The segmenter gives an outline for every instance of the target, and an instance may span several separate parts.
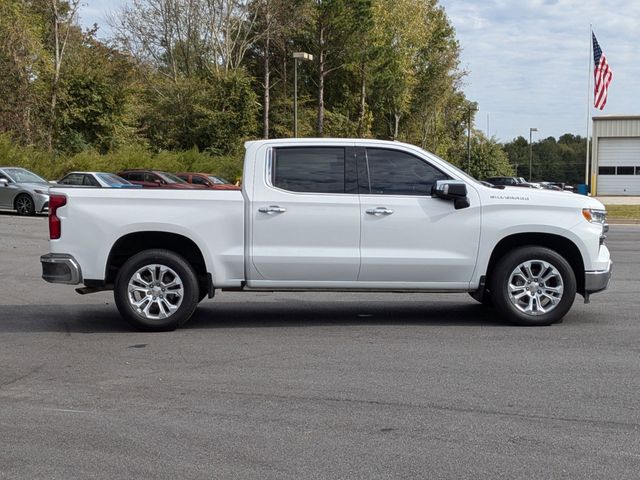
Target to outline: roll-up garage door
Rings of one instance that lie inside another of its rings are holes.
[[[597,195],[640,195],[640,138],[598,138],[598,170]]]

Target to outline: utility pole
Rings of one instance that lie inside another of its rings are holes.
[[[467,148],[468,164],[467,173],[470,174],[471,168],[471,147],[470,143],[471,139],[472,119],[472,110],[477,112],[477,107],[473,104],[470,103],[468,106],[468,129]]]
[[[530,130],[529,147],[529,184],[532,180],[532,133],[538,131],[538,129],[534,127],[532,127],[528,130]]]
[[[298,85],[298,77],[297,73],[298,67],[298,60],[303,60],[312,61],[314,57],[310,54],[305,52],[293,52],[294,66],[294,137],[298,137],[298,117],[297,113]]]

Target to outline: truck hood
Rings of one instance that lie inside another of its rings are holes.
[[[483,196],[487,204],[505,204],[529,206],[563,207],[602,209],[606,207],[598,200],[594,198],[570,192],[517,187],[507,187],[500,189],[481,186],[482,190]]]

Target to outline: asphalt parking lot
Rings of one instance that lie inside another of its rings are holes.
[[[466,478],[638,479],[640,472],[640,226],[613,225],[608,239],[616,267],[609,291],[593,296],[591,305],[584,305],[580,296],[563,323],[541,329],[507,326],[466,295],[316,294],[223,294],[202,304],[195,316],[181,331],[151,334],[132,331],[119,317],[109,292],[78,297],[72,287],[47,284],[40,279],[39,255],[47,252],[47,219],[0,215],[0,478],[49,479],[96,478],[115,479],[152,478],[327,479]]]

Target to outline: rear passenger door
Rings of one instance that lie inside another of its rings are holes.
[[[250,270],[248,274],[248,285],[254,287],[335,287],[354,283],[357,279],[360,262],[360,206],[356,179],[355,152],[351,146],[339,145],[322,146],[269,147],[265,164],[257,166],[251,210]]]

